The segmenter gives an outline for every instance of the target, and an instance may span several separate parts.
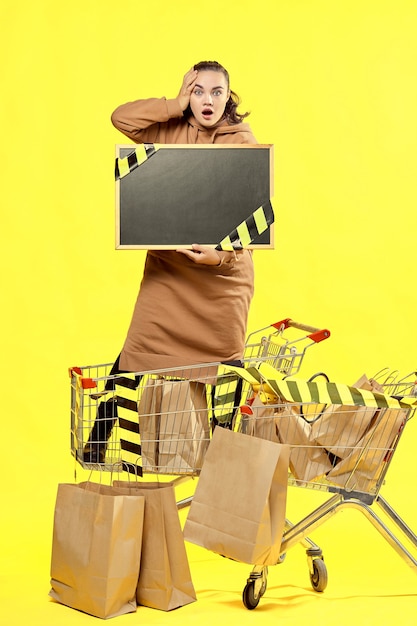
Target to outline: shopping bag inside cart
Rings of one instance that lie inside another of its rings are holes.
[[[394,449],[394,445],[406,422],[408,413],[407,409],[378,409],[369,427],[363,436],[343,459],[339,459],[327,475],[330,481],[341,486],[345,489],[370,493],[376,486],[386,463],[389,461]]]
[[[174,474],[191,474],[201,469],[205,452],[210,440],[206,388],[203,383],[190,380],[168,380],[161,377],[148,379],[138,404],[139,426],[142,466],[143,472]]]
[[[314,382],[290,378],[283,379],[282,374],[269,369],[251,369],[241,374],[247,380],[251,380],[255,395],[249,406],[243,407],[240,429],[255,436],[291,445],[290,466],[291,474],[299,484],[303,481],[322,481],[331,482],[345,489],[369,492],[377,489],[386,467],[386,463],[392,453],[414,401],[407,399],[399,399],[384,395],[379,385],[363,376],[352,387],[328,382]]]
[[[378,411],[377,407],[370,407],[364,406],[352,407],[352,405],[334,404],[328,404],[312,424],[311,431],[311,439],[315,442],[340,459],[343,459],[350,455],[355,447],[371,426],[373,419]],[[382,393],[383,389],[376,381],[370,380],[364,375],[353,384],[353,388],[364,389]]]

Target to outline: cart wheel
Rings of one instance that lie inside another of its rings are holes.
[[[319,558],[313,560],[312,565],[313,571],[310,575],[310,579],[312,587],[315,591],[320,592],[324,591],[327,587],[328,579],[327,569],[323,559]]]
[[[248,609],[251,610],[255,609],[258,605],[260,600],[261,594],[257,596],[255,594],[255,581],[249,581],[246,585],[243,591],[242,598],[244,606]]]

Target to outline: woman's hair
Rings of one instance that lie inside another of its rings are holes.
[[[229,124],[233,125],[242,122],[249,114],[249,112],[241,113],[237,112],[237,107],[240,105],[241,101],[239,97],[234,91],[230,90],[230,80],[228,72],[221,64],[216,61],[203,61],[194,65],[194,69],[198,71],[213,71],[222,72],[226,79],[227,86],[230,91],[230,96],[226,104],[224,114]],[[191,115],[191,109],[189,106],[185,112],[186,117],[187,116]]]

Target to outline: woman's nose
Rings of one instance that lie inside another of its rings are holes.
[[[213,99],[211,93],[205,95],[205,104],[213,104]]]

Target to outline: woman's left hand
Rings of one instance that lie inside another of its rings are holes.
[[[210,266],[220,266],[222,259],[219,252],[214,249],[214,248],[206,246],[202,246],[198,244],[193,244],[191,249],[179,249],[176,251],[184,255],[197,264],[202,264]]]

